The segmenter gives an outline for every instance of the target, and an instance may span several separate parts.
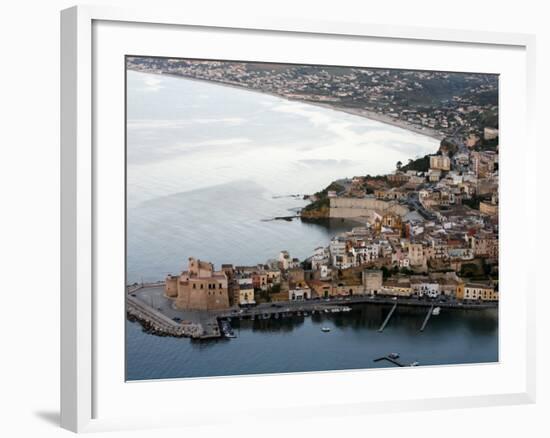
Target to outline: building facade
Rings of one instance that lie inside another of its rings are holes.
[[[230,307],[228,287],[228,277],[224,271],[215,271],[213,264],[192,258],[189,258],[187,271],[183,271],[179,276],[167,276],[165,284],[165,295],[175,299],[175,306],[180,309],[191,310],[216,310],[225,309]]]

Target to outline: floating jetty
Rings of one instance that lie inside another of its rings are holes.
[[[425,328],[429,320],[433,313],[434,307],[434,305],[432,305],[429,309],[427,313],[420,329],[421,333]]]
[[[383,332],[384,329],[388,323],[391,318],[397,307],[397,303],[395,303],[391,309],[387,316],[378,330],[378,332]]]

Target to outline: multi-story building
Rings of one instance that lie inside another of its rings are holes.
[[[408,258],[410,262],[410,266],[421,266],[425,264],[425,259],[424,254],[423,245],[419,243],[408,243]]]
[[[267,277],[267,283],[270,285],[276,284],[280,283],[281,279],[281,271],[277,269],[269,269],[264,271]]]
[[[292,259],[291,259],[289,254],[288,251],[284,250],[280,252],[278,260],[280,268],[283,270],[285,270],[289,269],[292,263]]]
[[[346,255],[347,251],[347,246],[345,238],[341,236],[337,236],[332,238],[330,243],[329,248],[331,259],[333,265],[339,268],[341,267],[346,268],[347,263],[347,259]]]
[[[295,285],[299,287],[301,287],[305,285],[305,273],[304,269],[300,268],[293,268],[288,270],[288,280],[291,285]]]
[[[252,278],[248,276],[245,276],[238,279],[239,300],[238,304],[242,306],[245,305],[250,305],[255,304],[255,300],[254,289],[252,281]]]
[[[450,158],[446,155],[431,155],[430,158],[430,169],[446,171],[449,171],[451,167],[451,162]]]
[[[492,285],[485,284],[481,283],[466,283],[460,292],[460,297],[457,293],[457,298],[468,300],[494,301],[498,301],[499,298],[498,291],[496,291]]]
[[[441,170],[435,169],[430,169],[428,173],[428,180],[431,182],[438,182],[441,178]]]
[[[497,203],[481,201],[480,204],[479,208],[481,213],[486,214],[490,216],[494,216],[498,215],[498,205]]]
[[[411,285],[408,280],[398,281],[400,280],[386,280],[383,284],[379,295],[410,297],[412,293]]]
[[[483,234],[485,233],[481,233],[471,238],[471,245],[474,255],[483,257],[498,258],[498,237],[491,233]]]
[[[311,259],[312,269],[315,270],[319,269],[323,265],[327,265],[330,260],[330,254],[328,249],[324,247],[316,247]]]
[[[374,243],[370,244],[364,244],[352,247],[351,249],[351,253],[354,257],[353,262],[353,266],[359,266],[370,262],[376,260],[379,256],[380,248],[378,244]]]
[[[256,272],[252,274],[252,284],[254,288],[255,289],[267,290],[268,281],[268,277],[266,273],[261,271],[260,272]]]

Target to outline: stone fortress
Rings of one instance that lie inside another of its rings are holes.
[[[169,275],[166,279],[165,286],[165,296],[175,299],[175,305],[178,309],[193,310],[204,310],[208,311],[226,309],[230,306],[229,300],[228,283],[228,277],[224,271],[215,271],[212,263],[202,261],[191,257],[188,262],[188,270],[183,272],[178,276]]]
[[[403,216],[410,212],[405,206],[401,205],[396,201],[386,201],[377,199],[373,197],[367,198],[338,197],[330,199],[330,218],[350,218],[367,217],[371,216],[373,212],[392,213]]]

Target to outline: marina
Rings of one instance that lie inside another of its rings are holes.
[[[231,329],[230,321],[247,319],[254,320],[284,319],[294,317],[303,318],[316,315],[329,315],[352,312],[353,306],[364,305],[392,305],[378,329],[379,334],[385,330],[398,306],[421,308],[427,310],[419,331],[423,332],[435,310],[443,308],[472,310],[497,309],[497,303],[485,302],[467,303],[438,301],[436,306],[432,302],[415,298],[400,298],[396,300],[390,297],[366,295],[319,300],[297,301],[266,303],[254,307],[236,308],[214,312],[189,312],[175,309],[171,300],[164,296],[164,284],[157,283],[129,288],[127,295],[127,313],[150,326],[155,334],[173,336],[183,336],[197,339],[236,338]]]
[[[309,316],[296,313],[274,314],[268,319],[232,316],[228,321],[235,336],[231,338],[223,336],[205,339],[185,337],[159,336],[147,330],[137,321],[127,321],[128,380],[196,377],[274,373],[397,367],[393,362],[385,360],[374,362],[375,359],[397,351],[400,355],[399,361],[407,366],[417,361],[420,366],[444,364],[483,363],[498,361],[498,328],[497,309],[470,309],[448,308],[437,317],[431,318],[426,330],[420,334],[419,330],[428,308],[398,305],[390,322],[381,334],[378,330],[393,304],[358,304],[347,305],[353,309],[348,312],[307,312]],[[322,331],[323,327],[331,331]]]

